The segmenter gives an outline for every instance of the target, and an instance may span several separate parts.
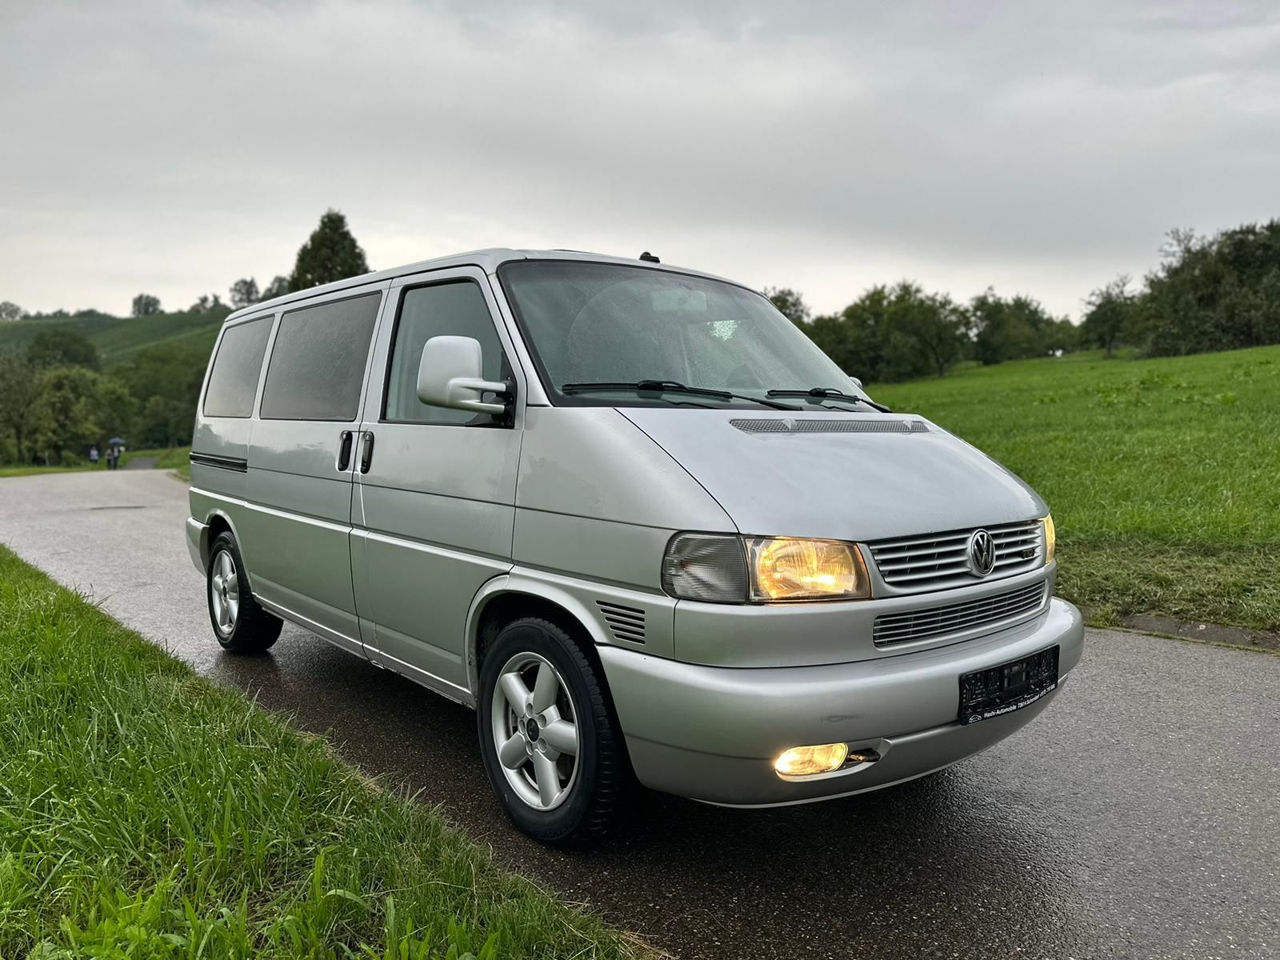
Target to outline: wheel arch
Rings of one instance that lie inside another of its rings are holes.
[[[611,642],[586,604],[569,592],[554,585],[517,574],[506,574],[489,580],[477,593],[468,612],[466,627],[465,661],[468,683],[475,697],[479,696],[479,674],[485,645],[491,642],[503,625],[523,616],[541,617],[559,626],[577,642],[585,655],[594,662],[607,684],[595,646]]]
[[[239,550],[244,569],[241,572],[253,590],[253,576],[249,568],[249,564],[245,556],[244,542],[240,536],[234,521],[226,511],[219,507],[210,509],[205,518],[205,528],[202,532],[200,548],[203,562],[206,570],[208,569],[211,547],[217,536],[224,532],[230,532]]]

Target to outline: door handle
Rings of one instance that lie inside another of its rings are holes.
[[[340,432],[340,448],[337,460],[336,469],[340,472],[346,471],[350,465],[353,443],[353,433],[349,430],[345,430]]]
[[[367,474],[370,468],[373,451],[374,439],[374,435],[371,431],[367,431],[362,434],[362,444],[359,468],[362,474]]]

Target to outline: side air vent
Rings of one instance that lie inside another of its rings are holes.
[[[635,643],[645,644],[645,610],[602,601],[596,601],[615,639]]]
[[[804,434],[827,433],[867,433],[908,434],[929,432],[929,428],[923,420],[913,420],[859,419],[833,418],[814,419],[764,418],[737,418],[730,421],[731,425],[743,432],[751,434]]]

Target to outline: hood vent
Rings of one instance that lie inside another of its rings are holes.
[[[645,610],[602,601],[596,601],[613,635],[616,640],[642,644],[645,643]]]
[[[922,420],[909,420],[825,418],[819,419],[764,418],[754,419],[738,418],[730,420],[731,425],[743,432],[751,434],[806,434],[829,433],[866,433],[907,434],[928,432],[930,427]]]

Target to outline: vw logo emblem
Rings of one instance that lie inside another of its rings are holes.
[[[967,546],[967,560],[970,571],[976,576],[984,577],[990,574],[994,568],[996,556],[994,540],[989,532],[984,529],[979,529],[970,536]]]

